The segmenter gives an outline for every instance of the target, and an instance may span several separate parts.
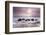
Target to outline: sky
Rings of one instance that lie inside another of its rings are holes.
[[[13,16],[40,16],[40,8],[30,7],[13,7]]]

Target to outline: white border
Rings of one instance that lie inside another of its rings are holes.
[[[9,5],[10,10],[9,11],[9,21],[10,19],[9,26],[9,31],[11,32],[15,32],[26,31],[34,31],[43,30],[43,15],[42,17],[43,13],[43,5],[39,5],[29,4],[25,4],[13,3],[15,4],[11,3]],[[28,28],[13,28],[13,7],[33,7],[40,8],[40,23],[41,23],[40,27],[34,27],[30,28],[32,27]]]

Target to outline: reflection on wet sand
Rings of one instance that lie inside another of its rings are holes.
[[[14,28],[20,28],[31,27],[39,27],[40,26],[40,22],[39,17],[37,17],[25,18],[25,20],[23,16],[23,19],[21,16],[21,19],[17,18],[14,18],[13,27]],[[33,18],[33,19],[32,20],[32,18]],[[37,20],[36,21],[36,19],[37,19]]]

